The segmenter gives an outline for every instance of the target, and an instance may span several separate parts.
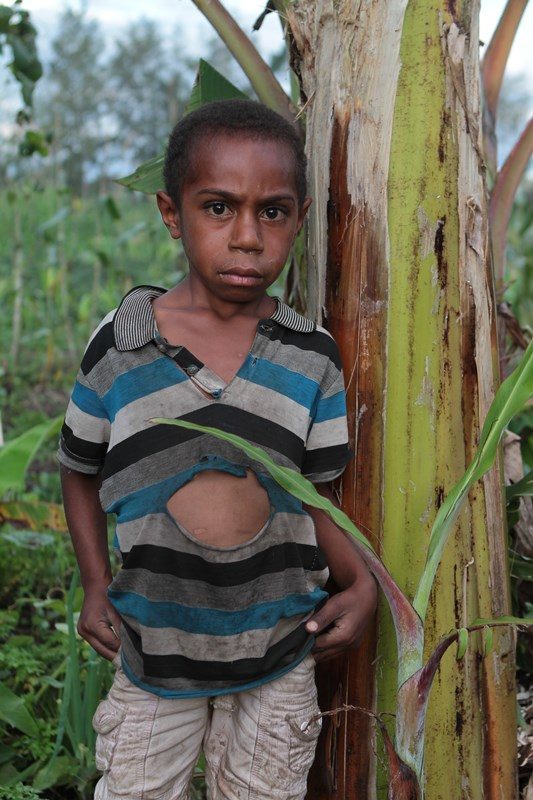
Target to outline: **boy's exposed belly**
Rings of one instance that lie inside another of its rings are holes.
[[[245,477],[239,477],[216,470],[207,470],[197,475],[169,498],[167,508],[172,517],[193,536],[204,543],[221,547],[229,547],[241,544],[254,537],[265,525],[270,517],[271,509],[267,492],[259,483],[253,472],[248,469]]]

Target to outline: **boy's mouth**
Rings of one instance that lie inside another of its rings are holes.
[[[219,273],[220,276],[224,282],[234,285],[249,286],[254,286],[259,284],[263,281],[263,277],[260,272],[253,268],[236,267],[236,266]]]

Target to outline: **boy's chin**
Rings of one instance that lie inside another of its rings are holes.
[[[217,291],[213,292],[219,300],[226,302],[237,303],[246,303],[255,302],[262,299],[266,294],[268,289],[271,284],[265,281],[261,282],[251,286],[247,285],[236,285],[229,283],[224,283],[217,288]]]

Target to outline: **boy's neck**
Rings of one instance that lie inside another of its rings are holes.
[[[179,310],[191,312],[202,312],[211,315],[221,321],[226,321],[235,317],[244,316],[259,319],[271,317],[276,308],[275,300],[265,293],[261,296],[249,302],[234,302],[221,299],[206,290],[202,283],[189,274],[182,282],[157,299],[156,304],[162,310],[169,312],[173,310]]]

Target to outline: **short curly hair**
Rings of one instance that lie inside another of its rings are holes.
[[[306,172],[307,162],[303,142],[295,128],[279,114],[259,103],[245,99],[234,99],[208,103],[188,114],[176,124],[169,137],[163,170],[166,192],[179,208],[183,183],[189,167],[193,148],[201,138],[219,134],[241,136],[256,139],[279,141],[288,145],[294,154],[296,190],[300,207],[306,196]]]

